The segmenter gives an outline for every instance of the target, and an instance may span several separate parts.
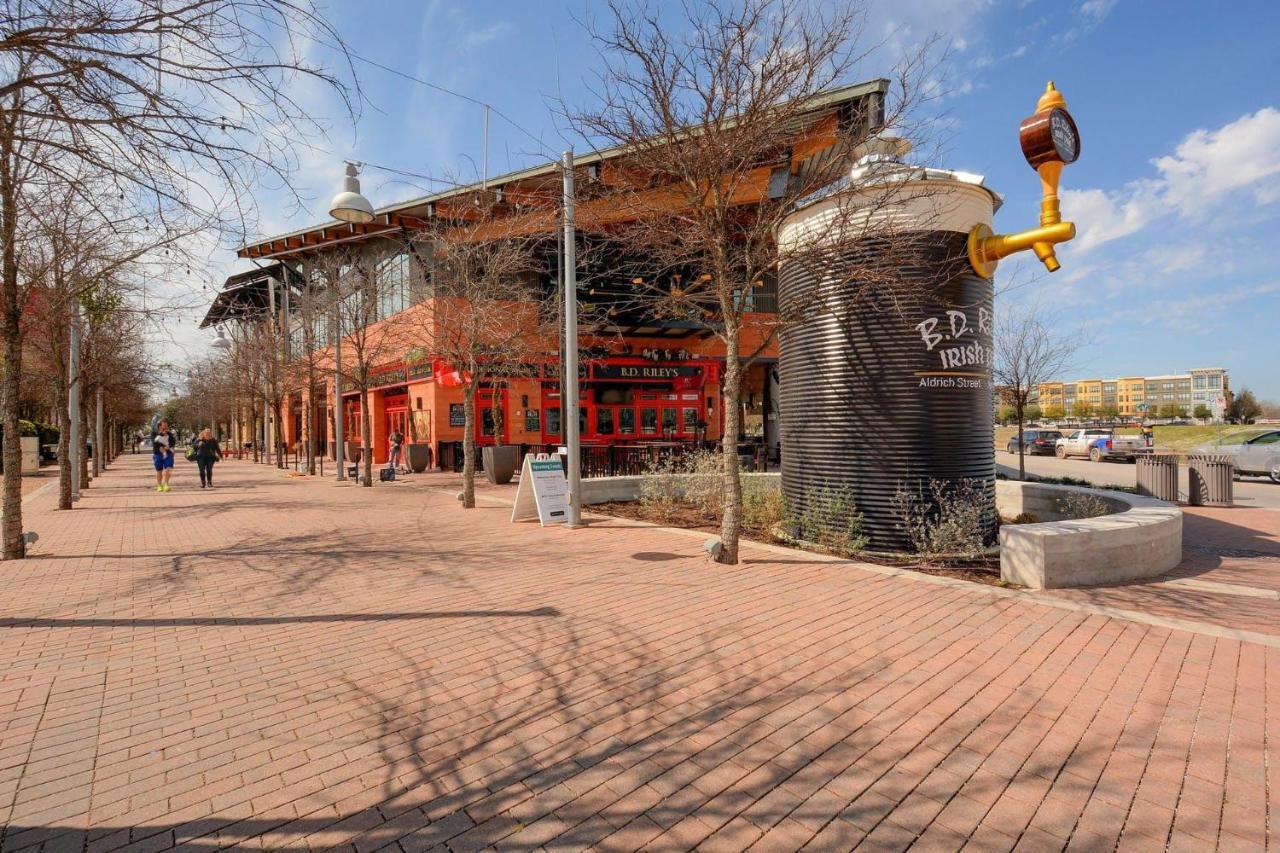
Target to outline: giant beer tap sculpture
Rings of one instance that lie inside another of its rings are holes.
[[[1055,252],[1056,244],[1070,240],[1076,235],[1074,223],[1061,221],[1058,187],[1063,167],[1077,159],[1080,152],[1079,133],[1060,92],[1049,82],[1037,105],[1037,111],[1021,123],[1019,136],[1022,150],[1027,161],[1040,175],[1043,193],[1039,227],[1007,235],[995,235],[985,223],[974,226],[969,235],[968,252],[970,263],[979,275],[989,278],[994,274],[999,260],[1016,252],[1031,249],[1050,273],[1060,268]]]

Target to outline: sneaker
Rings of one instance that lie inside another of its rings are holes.
[[[161,488],[162,492],[169,492],[171,488],[169,484],[163,484]]]
[[[164,491],[164,489],[163,485],[158,484],[155,488],[155,492],[159,493]]]

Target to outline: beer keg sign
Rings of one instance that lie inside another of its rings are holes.
[[[1080,155],[1080,138],[1075,122],[1065,108],[1054,107],[1038,112],[1023,120],[1020,126],[1019,136],[1021,148],[1028,163],[1033,169],[1038,169],[1043,163],[1054,162],[1069,164],[1075,162]]]

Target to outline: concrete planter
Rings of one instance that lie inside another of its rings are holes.
[[[997,504],[1003,516],[1014,516],[1026,512],[1046,521],[1039,523],[1002,526],[1000,530],[1001,579],[1033,589],[1043,589],[1115,584],[1161,575],[1178,565],[1182,558],[1182,513],[1175,505],[1142,496],[1077,487],[1014,481],[997,481]],[[1059,498],[1074,492],[1098,495],[1110,505],[1114,513],[1087,519],[1062,519],[1057,509]]]
[[[21,445],[22,473],[38,473],[40,460],[39,436],[23,436],[20,440]]]
[[[491,484],[502,485],[509,483],[515,474],[518,455],[518,448],[512,445],[488,446],[482,448],[482,458],[483,466],[486,477]]]
[[[413,473],[421,473],[431,466],[431,447],[426,444],[408,444],[403,447],[405,454],[405,463]]]

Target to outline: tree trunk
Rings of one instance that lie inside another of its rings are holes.
[[[77,415],[79,419],[79,446],[76,451],[81,474],[80,478],[82,491],[90,486],[90,472],[89,459],[86,452],[87,426],[88,422],[87,413],[87,394],[81,394],[80,405]]]
[[[16,192],[11,171],[13,142],[10,123],[6,121],[0,156],[0,292],[0,311],[2,315],[4,343],[3,386],[0,390],[0,403],[3,407],[3,490],[2,555],[4,560],[24,558],[25,554],[21,501],[21,447],[18,410],[20,394],[21,358],[21,306],[19,301],[18,268],[15,243],[17,208]]]
[[[284,432],[284,418],[280,417],[284,406],[284,398],[278,398],[273,402],[274,424],[273,437],[276,456],[276,468],[283,469],[287,467],[286,446]]]
[[[317,465],[316,416],[316,385],[314,364],[308,363],[308,399],[303,413],[305,421],[304,428],[306,439],[306,471],[309,476],[315,476]]]
[[[725,319],[725,371],[722,387],[722,409],[724,424],[722,435],[722,512],[721,535],[722,548],[718,562],[732,565],[738,562],[739,541],[741,526],[742,494],[737,442],[741,423],[740,399],[741,379],[740,341],[736,314],[726,310],[722,312]]]
[[[373,450],[371,436],[371,414],[367,389],[362,387],[360,396],[361,402],[361,439],[363,447],[361,457],[363,473],[363,486],[372,487]]]
[[[475,390],[473,382],[468,382],[464,388],[464,425],[463,448],[464,456],[463,473],[463,508],[475,508],[475,464],[476,448],[474,427],[475,423]]]
[[[57,415],[56,421],[59,427],[59,437],[58,444],[59,492],[58,509],[69,511],[72,507],[72,461],[69,454],[70,446],[69,436],[70,426],[68,415],[68,386],[65,367],[61,367],[55,383],[56,411]]]
[[[95,479],[99,477],[104,467],[103,450],[102,443],[100,439],[102,435],[101,422],[97,409],[96,402],[101,390],[95,388],[92,397],[95,403],[93,419],[93,429],[91,433],[93,437],[93,450],[91,458],[91,477]]]
[[[1024,414],[1022,404],[1016,407],[1016,431],[1015,436],[1018,443],[1019,469],[1019,480],[1026,480],[1025,465],[1025,447],[1022,439]]]
[[[264,449],[261,439],[261,433],[259,421],[259,415],[256,395],[251,406],[251,416],[250,421],[252,430],[253,458],[254,463],[260,463],[262,460],[262,453]]]

